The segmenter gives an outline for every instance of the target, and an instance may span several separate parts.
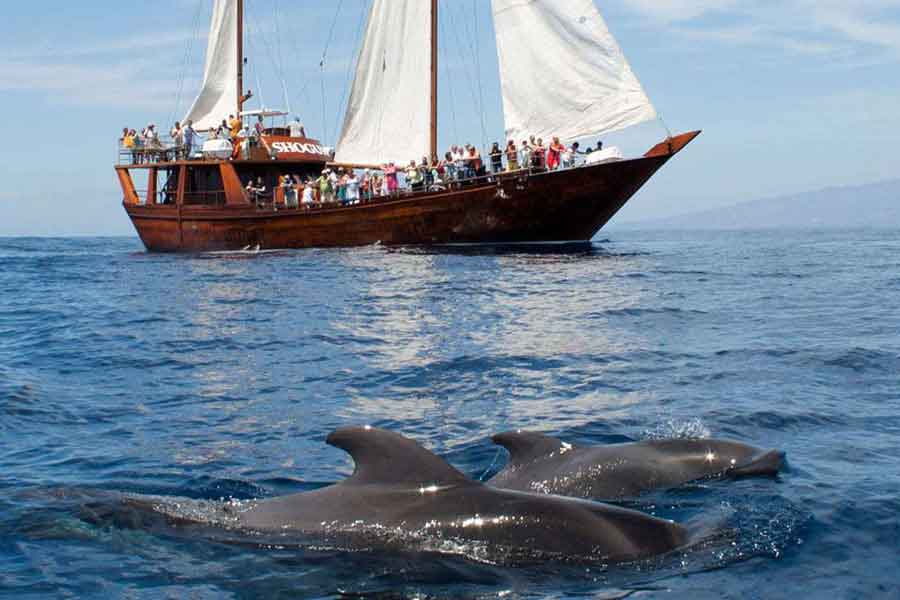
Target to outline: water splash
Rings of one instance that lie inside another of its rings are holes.
[[[658,440],[681,439],[691,440],[708,439],[712,437],[712,433],[702,420],[697,418],[686,420],[668,419],[660,423],[655,428],[644,430],[641,435],[641,438],[649,440]]]

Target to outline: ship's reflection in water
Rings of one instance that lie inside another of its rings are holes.
[[[581,422],[591,413],[607,415],[641,401],[645,393],[615,387],[604,376],[626,353],[648,345],[638,332],[616,326],[615,313],[638,309],[653,292],[628,274],[641,270],[648,257],[620,254],[598,244],[525,246],[454,246],[388,249],[378,254],[346,254],[343,260],[349,267],[364,268],[362,310],[333,325],[355,337],[378,340],[360,356],[373,374],[363,389],[357,390],[343,414],[350,421],[393,419],[412,429],[425,418],[446,423],[446,440],[462,444],[499,428],[511,426],[557,428]]]
[[[561,429],[612,416],[650,398],[649,392],[622,383],[616,372],[629,367],[629,354],[651,346],[639,330],[617,316],[660,302],[658,293],[643,278],[630,276],[645,270],[652,257],[622,253],[603,244],[581,245],[408,248],[367,248],[287,252],[250,257],[209,256],[168,258],[158,285],[171,285],[182,292],[157,309],[166,322],[148,331],[151,344],[178,358],[175,366],[156,373],[162,389],[184,389],[183,395],[157,397],[159,431],[165,428],[163,407],[181,407],[181,417],[205,423],[204,433],[189,440],[169,439],[165,450],[181,465],[228,463],[229,453],[256,455],[260,471],[235,473],[239,477],[281,476],[302,457],[305,478],[321,481],[335,478],[334,469],[317,468],[343,455],[320,444],[325,432],[342,425],[371,423],[398,429],[445,453],[472,442],[484,443],[489,434],[508,427]]]

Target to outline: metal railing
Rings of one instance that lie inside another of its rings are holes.
[[[146,142],[136,139],[136,145],[131,148],[125,147],[123,138],[119,138],[117,145],[117,155],[118,165],[137,165],[158,164],[182,160],[197,159],[201,158],[196,152],[199,138],[195,138],[194,148],[176,144],[174,139],[167,135],[158,137],[156,143],[148,145]]]

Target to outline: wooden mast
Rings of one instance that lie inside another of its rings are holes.
[[[438,0],[431,0],[431,108],[430,131],[430,157],[433,161],[437,159],[438,135],[438,29]]]
[[[243,86],[243,28],[244,6],[243,0],[237,0],[237,83],[237,112],[236,117],[240,120],[243,106],[245,100]]]

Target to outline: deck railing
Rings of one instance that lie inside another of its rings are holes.
[[[125,147],[123,138],[118,138],[117,151],[117,165],[139,165],[164,163],[179,160],[197,159],[201,158],[196,152],[199,147],[195,142],[194,147],[188,153],[188,148],[183,145],[177,145],[171,136],[159,136],[158,143],[153,145],[140,144],[132,148]]]
[[[505,171],[498,173],[487,173],[481,176],[448,181],[419,186],[412,188],[405,186],[390,194],[376,193],[369,195],[361,192],[359,200],[353,203],[337,201],[323,202],[318,187],[314,188],[315,203],[303,204],[298,201],[299,207],[289,210],[306,210],[331,209],[364,204],[384,203],[398,200],[461,190],[473,187],[492,185],[505,181],[526,181],[529,176],[549,172],[545,169],[529,168],[512,171]],[[194,192],[184,192],[183,204],[194,206],[226,206],[226,192],[222,190]],[[276,202],[277,192],[272,190],[260,193],[245,192],[249,202],[261,211],[288,210],[283,196]],[[154,203],[160,205],[170,205],[176,202],[176,192],[172,190],[159,190]],[[146,203],[147,189],[136,191],[142,205]]]

